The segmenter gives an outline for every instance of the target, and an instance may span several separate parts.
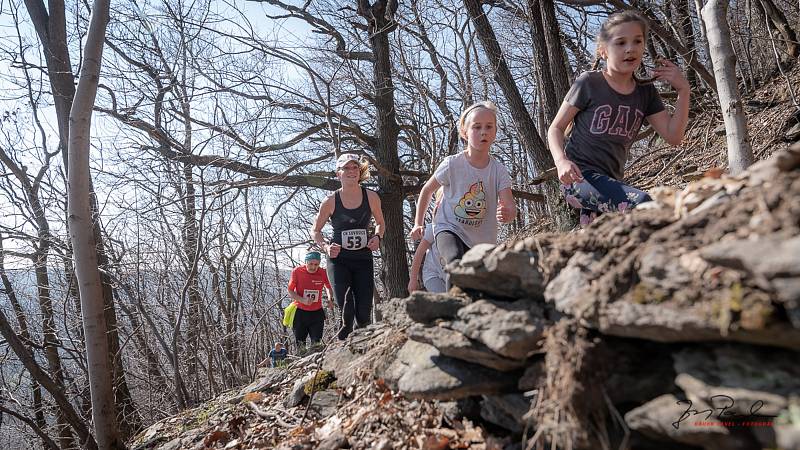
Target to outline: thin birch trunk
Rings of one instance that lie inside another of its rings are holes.
[[[96,96],[101,66],[104,40],[109,17],[110,0],[95,0],[87,35],[80,78],[71,110],[69,122],[68,181],[69,229],[74,250],[76,273],[80,292],[87,362],[92,405],[92,415],[98,449],[124,449],[119,436],[113,390],[113,372],[108,350],[107,327],[104,311],[105,307],[97,256],[91,209],[89,160],[92,111]]]
[[[747,118],[744,112],[738,87],[735,67],[736,63],[733,48],[730,37],[730,30],[727,18],[728,3],[723,0],[711,0],[703,7],[702,14],[707,29],[709,45],[714,75],[717,82],[717,92],[726,130],[728,148],[727,153],[729,170],[731,174],[736,174],[747,168],[754,161],[747,126]]]

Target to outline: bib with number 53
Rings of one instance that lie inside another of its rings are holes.
[[[341,235],[342,237],[342,248],[346,250],[359,250],[365,248],[367,244],[367,233],[366,229],[351,229],[349,230],[343,230]]]

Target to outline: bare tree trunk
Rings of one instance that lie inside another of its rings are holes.
[[[747,118],[744,112],[738,87],[735,66],[736,62],[730,37],[730,31],[727,19],[728,2],[724,0],[709,0],[702,10],[703,19],[707,26],[709,44],[714,74],[717,81],[717,91],[726,130],[728,149],[727,153],[729,170],[732,174],[736,174],[747,168],[754,161],[747,126]]]
[[[234,280],[233,273],[233,259],[223,256],[223,263],[225,282],[225,299],[226,307],[229,313],[225,326],[224,347],[225,355],[234,370],[232,381],[235,384],[239,371],[239,366],[238,362],[240,349],[237,333],[239,301],[233,291],[233,284]]]
[[[16,296],[16,293],[6,273],[4,262],[3,239],[0,234],[0,281],[2,281],[4,292],[9,299],[16,316],[20,331],[20,337],[27,342],[33,342],[28,329],[26,316]],[[33,378],[31,382],[32,400],[34,416],[33,422],[38,429],[43,430],[48,426],[44,416],[42,393],[39,383]],[[43,438],[43,447],[51,447],[50,443]]]
[[[554,86],[554,94],[560,105],[560,101],[566,96],[571,84],[571,76],[561,36],[561,28],[557,20],[554,0],[539,0],[539,9],[545,33],[545,40],[547,48],[549,67]],[[548,125],[555,116],[548,116],[547,121]]]
[[[86,40],[81,75],[70,114],[69,127],[69,161],[68,182],[69,228],[75,257],[76,275],[79,283],[92,405],[92,415],[98,447],[102,450],[125,448],[119,437],[113,391],[113,368],[109,353],[104,299],[98,264],[91,207],[89,163],[91,120],[99,79],[106,28],[109,20],[110,0],[95,0]]]
[[[34,357],[26,348],[11,326],[2,310],[0,310],[0,334],[32,377],[49,393],[64,415],[65,419],[75,431],[83,447],[89,450],[94,450],[98,448],[96,443],[86,426],[65,395],[63,389],[54,382],[37,363]]]
[[[378,0],[370,4],[370,0],[358,0],[358,14],[367,20],[370,46],[374,55],[373,72],[373,81],[375,85],[374,103],[376,108],[375,154],[379,164],[386,170],[387,175],[378,175],[378,182],[381,192],[382,209],[386,225],[385,239],[381,241],[382,252],[384,259],[384,270],[393,275],[387,282],[386,288],[389,297],[406,297],[409,277],[406,261],[406,252],[403,207],[404,196],[397,145],[399,126],[396,119],[390,50],[389,35],[397,27],[393,17],[397,8],[397,2],[392,0]]]
[[[708,46],[707,30],[704,21],[700,17],[702,13],[703,0],[693,0],[696,12],[699,18],[700,42],[703,48],[705,55],[705,59],[702,61],[697,61],[706,66],[708,65],[710,58],[710,50]]]
[[[521,143],[529,157],[537,174],[541,174],[554,165],[552,157],[540,135],[534,122],[526,108],[519,90],[506,62],[493,30],[478,0],[464,0],[466,8],[475,26],[477,34],[492,65],[494,77],[503,92],[510,109],[512,118]],[[572,221],[568,215],[564,214],[566,210],[565,202],[561,198],[557,184],[553,181],[543,184],[545,196],[550,212],[559,228],[567,228]]]
[[[187,370],[188,376],[198,376],[199,358],[198,352],[199,348],[201,311],[201,303],[197,275],[197,271],[193,268],[199,263],[196,261],[199,235],[196,214],[196,194],[192,171],[194,167],[188,163],[183,163],[183,176],[186,186],[183,203],[184,207],[184,221],[182,233],[183,239],[183,248],[187,263],[185,269],[188,280],[188,295],[187,348],[188,357]],[[191,151],[192,142],[191,138],[192,132],[188,118],[185,122],[185,137],[184,144],[187,152]],[[196,393],[192,396],[197,399],[197,391],[199,387],[195,381],[194,386],[189,382],[189,391]],[[186,399],[190,404],[192,399]]]
[[[690,63],[693,60],[697,58],[696,46],[694,36],[694,31],[689,13],[689,7],[688,0],[678,0],[674,6],[679,25],[678,30],[681,34],[681,39],[686,47],[691,52],[687,55],[683,55],[683,59]],[[696,89],[698,80],[696,72],[690,68],[686,75],[691,87]]]
[[[782,10],[771,0],[758,0],[758,2],[766,16],[767,16],[783,38],[786,48],[787,57],[796,58],[800,55],[800,46],[797,34],[791,26]]]
[[[56,327],[51,295],[50,280],[48,270],[48,261],[51,244],[51,237],[50,230],[44,207],[39,197],[40,185],[39,178],[31,180],[25,170],[7,155],[4,150],[0,148],[0,160],[17,179],[22,187],[27,202],[32,213],[37,233],[37,241],[34,247],[33,261],[36,281],[37,297],[42,316],[42,328],[44,353],[54,382],[64,391],[64,375],[60,356],[58,350],[61,346]],[[69,428],[69,424],[61,411],[57,411],[56,416],[59,444],[65,448],[73,447],[73,436]]]
[[[69,115],[75,93],[74,79],[67,45],[68,41],[66,32],[65,5],[63,0],[48,0],[47,7],[42,0],[25,0],[25,4],[42,46],[47,66],[48,77],[53,90],[52,95],[57,117],[66,119]],[[68,120],[58,120],[59,138],[59,146],[65,167],[67,167],[67,160]]]
[[[545,36],[545,29],[542,17],[540,13],[540,4],[545,0],[528,0],[528,6],[532,33],[531,40],[534,52],[533,71],[535,75],[537,83],[537,91],[539,92],[541,105],[545,117],[550,120],[555,117],[563,97],[559,98],[557,95],[550,67],[552,64],[549,58],[548,48]]]
[[[104,305],[104,313],[106,322],[109,357],[112,363],[113,369],[114,398],[117,409],[116,413],[119,421],[120,438],[123,442],[132,437],[142,429],[141,417],[137,410],[126,380],[122,358],[122,350],[120,346],[117,316],[114,300],[114,288],[110,278],[107,274],[109,269],[109,259],[107,254],[100,224],[99,209],[90,177],[90,192],[93,232],[95,238],[98,267],[104,268],[106,272],[101,272],[101,282]]]
[[[63,0],[48,0],[47,7],[42,0],[25,0],[26,7],[43,48],[56,114],[59,136],[59,147],[66,170],[69,166],[67,149],[70,125],[69,118],[75,95],[75,79],[72,71],[66,29],[65,5]],[[115,393],[120,397],[121,413],[126,435],[134,433],[141,427],[140,419],[135,409],[126,381],[122,365],[118,334],[116,330],[116,317],[113,301],[113,288],[107,276],[101,274],[106,311],[110,355],[114,364]],[[70,262],[66,268],[70,297],[74,299],[80,312],[80,301],[77,283],[73,282],[74,272]],[[105,266],[106,260],[98,221],[94,221],[95,242],[97,243],[98,261],[99,266]],[[93,218],[99,215],[90,178],[89,187],[92,201],[91,205]],[[67,441],[72,437],[64,434],[61,438],[61,445],[66,448],[72,447]],[[58,384],[61,377],[60,364],[58,370],[51,369]],[[48,354],[48,361],[54,361],[53,354]],[[71,257],[71,250],[67,249],[67,255]],[[63,418],[58,420],[63,423]]]

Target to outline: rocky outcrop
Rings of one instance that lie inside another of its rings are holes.
[[[513,303],[485,300],[479,300],[464,307],[458,311],[457,318],[450,323],[451,328],[469,338],[476,340],[498,354],[511,359],[524,360],[538,350],[544,329],[548,322],[545,316],[544,308],[528,300],[521,300]]]
[[[456,296],[445,294],[438,294],[418,291],[412,293],[405,301],[405,311],[408,317],[413,321],[425,324],[432,323],[438,319],[443,319],[447,320],[455,318],[460,309],[470,303],[471,299],[466,296]]]
[[[515,434],[532,426],[540,442],[594,449],[613,436],[612,448],[622,443],[613,426],[603,433],[596,428],[598,421],[609,424],[624,421],[633,441],[643,448],[799,448],[800,364],[800,235],[800,145],[734,178],[714,177],[692,182],[682,191],[659,190],[658,201],[625,215],[607,214],[583,231],[568,235],[539,235],[501,245],[479,245],[447,268],[460,295],[415,293],[405,301],[410,318],[417,323],[406,330],[409,341],[401,351],[398,388],[407,396],[423,398],[474,398],[481,406],[481,418]],[[470,366],[484,381],[484,387],[459,371]],[[513,389],[506,382],[508,376],[514,379]]]
[[[517,377],[512,374],[504,373],[461,360],[444,356],[433,346],[419,342],[408,340],[400,350],[395,361],[384,374],[385,380],[402,394],[413,398],[428,399],[457,399],[476,395],[500,393],[513,390],[516,386]]]
[[[541,299],[544,285],[544,279],[537,267],[537,254],[520,245],[510,252],[489,244],[478,244],[457,263],[448,268],[452,283],[464,289],[469,289],[483,292],[493,297],[518,299],[522,298]]]
[[[434,346],[442,355],[496,369],[500,371],[510,371],[524,367],[524,361],[507,358],[494,352],[483,343],[473,340],[461,333],[444,326],[438,327],[413,327],[408,330],[409,339]]]

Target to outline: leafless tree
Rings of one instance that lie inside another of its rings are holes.
[[[728,147],[727,153],[728,159],[728,167],[731,173],[738,174],[747,168],[753,161],[753,157],[747,125],[747,118],[744,111],[736,80],[735,58],[730,37],[727,15],[728,6],[726,1],[708,0],[702,11],[703,19],[707,26],[711,58],[717,81],[717,92],[723,115],[726,131]]]

